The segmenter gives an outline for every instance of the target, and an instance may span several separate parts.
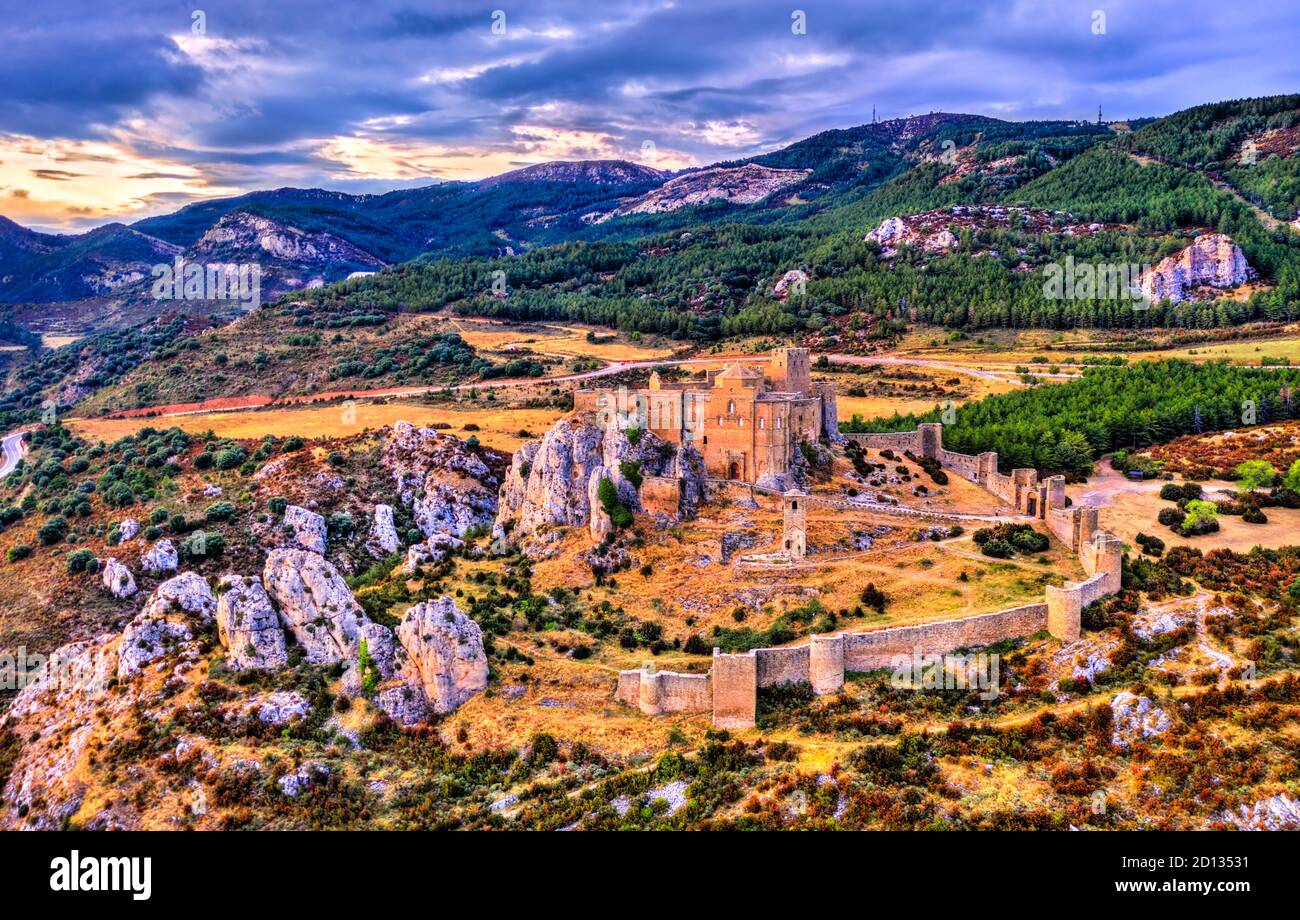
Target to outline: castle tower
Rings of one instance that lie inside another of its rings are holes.
[[[774,389],[780,392],[788,392],[804,394],[810,393],[811,389],[810,372],[811,368],[809,353],[806,348],[782,348],[772,352],[769,364],[769,374]]]
[[[807,553],[806,532],[806,507],[807,495],[793,489],[786,492],[783,497],[784,505],[782,548],[793,560],[803,559]]]

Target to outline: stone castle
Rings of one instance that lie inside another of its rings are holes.
[[[800,347],[773,350],[762,369],[741,361],[682,382],[666,382],[653,372],[648,387],[631,390],[604,388],[580,389],[575,393],[575,410],[609,416],[618,427],[641,427],[674,444],[691,446],[702,455],[709,478],[740,481],[781,490],[793,483],[791,474],[801,459],[800,442],[815,444],[822,438],[838,439],[834,386],[811,382],[809,351]]]
[[[890,668],[899,655],[947,653],[955,649],[978,647],[1046,631],[1066,643],[1080,638],[1082,608],[1121,589],[1123,543],[1115,536],[1099,529],[1097,508],[1066,503],[1063,476],[1039,482],[1036,470],[1022,469],[1005,476],[997,471],[997,454],[966,455],[943,449],[941,424],[922,424],[916,431],[890,434],[847,435],[867,448],[901,450],[938,461],[942,466],[982,486],[1025,517],[1041,519],[1054,536],[1078,556],[1088,577],[1083,581],[1046,586],[1043,602],[957,619],[853,633],[814,635],[797,645],[728,654],[714,648],[711,671],[704,674],[658,671],[651,667],[620,671],[614,698],[651,715],[673,712],[708,711],[716,728],[745,728],[755,725],[759,689],[806,681],[817,695],[838,692],[848,673]],[[820,497],[789,491],[783,495],[782,551],[795,561],[806,554],[806,516],[809,505],[833,505]]]

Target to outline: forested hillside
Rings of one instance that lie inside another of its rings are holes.
[[[806,204],[746,212],[746,224],[719,223],[727,209],[675,212],[593,231],[589,240],[486,261],[445,260],[404,266],[364,282],[307,293],[313,303],[415,310],[455,309],[475,314],[523,319],[569,319],[706,340],[738,334],[820,332],[833,343],[838,336],[886,338],[913,321],[956,327],[1161,327],[1214,328],[1250,321],[1300,319],[1300,237],[1284,228],[1266,229],[1248,203],[1182,161],[1204,159],[1203,117],[1182,113],[1146,126],[1129,138],[1077,123],[1015,124],[960,116],[936,116],[905,140],[884,136],[872,126],[820,135],[760,159],[767,166],[813,168],[827,178],[860,175]],[[1042,267],[1064,261],[1148,266],[1180,250],[1205,231],[1222,231],[1238,243],[1263,282],[1257,290],[1136,310],[1131,299],[1104,296],[1061,299],[1045,295]],[[957,245],[942,252],[905,250],[896,259],[883,259],[879,247],[862,239],[884,219],[959,205],[1028,206],[1058,212],[1058,223],[1093,221],[1115,225],[1097,233],[1029,232],[1014,226],[956,230]],[[1217,106],[1217,119],[1236,105],[1243,112],[1225,139],[1290,123],[1297,113],[1293,97]],[[771,289],[776,279],[791,268],[808,272],[805,294],[779,301]],[[1296,158],[1273,156],[1251,170],[1291,171]],[[1151,158],[1157,154],[1181,165],[1168,165]]]
[[[970,454],[996,450],[1003,470],[1029,466],[1050,471],[1079,471],[1100,454],[1167,441],[1179,435],[1229,429],[1243,425],[1244,404],[1249,400],[1255,423],[1300,417],[1300,368],[1247,368],[1220,363],[1198,364],[1176,360],[1121,366],[1086,367],[1082,378],[1058,385],[1040,386],[971,402],[957,409],[955,423],[945,426],[944,443],[951,449]],[[844,426],[848,431],[909,431],[919,422],[940,421],[938,408],[932,413],[858,421]]]

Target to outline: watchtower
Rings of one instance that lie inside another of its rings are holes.
[[[783,500],[784,506],[782,548],[793,560],[803,559],[807,552],[806,529],[806,504],[808,496],[804,493],[792,489],[784,493]]]

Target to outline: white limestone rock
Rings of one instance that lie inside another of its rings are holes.
[[[424,541],[410,546],[402,570],[407,574],[413,574],[421,565],[441,561],[450,553],[464,547],[464,542],[447,534],[435,534]]]
[[[191,641],[193,636],[189,626],[184,622],[142,612],[125,627],[120,641],[117,675],[119,679],[124,680],[135,676],[149,663],[177,650],[180,645]]]
[[[378,504],[374,506],[369,547],[372,554],[378,559],[398,552],[401,546],[401,542],[395,528],[393,509],[390,505]]]
[[[411,514],[418,528],[427,536],[443,533],[460,538],[471,530],[490,524],[497,512],[497,480],[480,457],[457,438],[400,421],[395,423],[386,440],[380,464],[393,477],[401,501],[411,509]]]
[[[324,556],[327,544],[327,529],[324,516],[296,505],[288,505],[285,509],[283,520],[286,530],[291,532],[291,539],[298,548]]]
[[[118,542],[123,543],[128,542],[136,537],[140,530],[140,525],[135,519],[128,517],[119,523],[118,528]]]
[[[227,651],[227,665],[234,670],[260,669],[271,670],[284,666],[287,662],[285,637],[277,615],[259,577],[228,574],[222,577],[216,614],[219,639]]]
[[[114,557],[109,557],[104,563],[101,578],[103,586],[116,598],[123,599],[135,594],[137,589],[135,581],[129,570]]]
[[[1248,263],[1240,247],[1225,234],[1212,233],[1199,236],[1188,246],[1179,252],[1164,259],[1142,277],[1140,285],[1142,295],[1152,303],[1167,300],[1177,303],[1189,299],[1193,290],[1202,285],[1223,289],[1235,287],[1254,279],[1258,274]]]
[[[263,573],[263,582],[267,593],[279,608],[281,621],[302,647],[309,662],[326,664],[342,661],[355,663],[358,654],[361,625],[368,620],[335,567],[318,554],[299,549],[277,548],[268,554]]]
[[[398,673],[411,687],[422,691],[430,709],[437,713],[451,712],[488,686],[488,668],[480,626],[461,611],[449,595],[436,600],[417,604],[408,610],[397,629],[397,636],[408,657]]]
[[[1133,742],[1162,735],[1172,727],[1172,721],[1166,712],[1145,696],[1138,696],[1125,690],[1112,698],[1112,745],[1126,750]]]
[[[311,714],[311,705],[303,695],[296,691],[278,691],[250,699],[244,708],[246,712],[254,714],[259,721],[269,724],[282,725],[296,719],[305,719]]]
[[[159,584],[144,607],[142,613],[156,617],[177,613],[189,614],[203,621],[211,621],[216,612],[217,602],[206,580],[195,572],[185,572]]]
[[[164,538],[159,540],[142,556],[141,565],[144,571],[155,574],[160,572],[175,571],[178,566],[178,554],[176,549],[169,539]]]

